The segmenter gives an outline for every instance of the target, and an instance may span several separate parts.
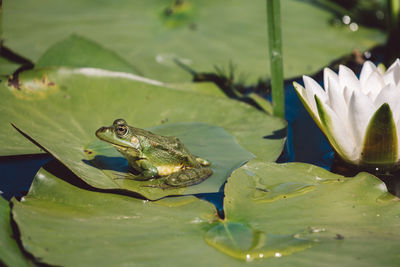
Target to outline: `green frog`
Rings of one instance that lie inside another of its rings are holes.
[[[181,141],[177,137],[171,136],[164,136],[158,135],[146,130],[129,126],[124,119],[118,119],[114,121],[112,126],[99,128],[96,132],[96,136],[101,140],[112,144],[127,160],[129,164],[135,171],[139,172],[139,175],[131,175],[132,179],[142,181],[159,178],[163,178],[163,182],[159,185],[147,185],[151,187],[160,187],[164,189],[185,187],[200,183],[213,174],[213,171],[207,167],[211,165],[210,161],[192,155]]]

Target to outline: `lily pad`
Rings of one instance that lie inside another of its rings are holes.
[[[21,251],[16,241],[13,237],[13,232],[11,227],[10,214],[10,210],[9,203],[5,199],[0,196],[0,265],[9,266],[34,266],[25,256]]]
[[[21,73],[20,88],[8,87],[3,83],[0,89],[1,98],[4,104],[0,114],[3,123],[12,123],[70,169],[88,184],[101,189],[130,189],[111,179],[102,171],[86,163],[87,157],[85,150],[89,144],[96,140],[94,133],[99,127],[109,125],[117,118],[123,118],[131,125],[141,128],[147,128],[165,123],[200,122],[221,127],[236,138],[237,142],[245,149],[260,158],[270,161],[276,160],[282,150],[284,139],[272,139],[264,138],[285,127],[284,121],[261,112],[246,104],[225,98],[170,89],[131,79],[88,74],[80,69],[36,70]],[[3,156],[11,153],[21,154],[25,151],[20,146],[14,147],[19,141],[17,132],[11,132],[8,125],[0,132]],[[160,189],[161,193],[155,195],[143,193],[146,197],[154,199],[175,193]],[[235,167],[244,159],[238,161],[235,154],[226,154],[227,160],[230,156]],[[215,184],[212,192],[217,192],[220,186]],[[232,171],[232,165],[225,169]]]
[[[12,213],[20,231],[22,243],[25,249],[43,263],[66,266],[113,265],[135,264],[144,265],[190,265],[194,266],[219,265],[240,266],[245,260],[249,265],[262,266],[313,266],[317,261],[329,265],[397,266],[399,262],[399,240],[400,200],[388,193],[383,183],[370,174],[362,173],[353,178],[345,178],[308,164],[280,164],[260,162],[253,160],[233,173],[225,189],[225,220],[218,219],[215,208],[211,204],[191,196],[167,198],[152,202],[120,195],[87,191],[67,183],[68,177],[61,179],[42,169],[37,174],[28,195],[19,202],[14,199]]]
[[[5,58],[0,56],[0,75],[9,75],[13,73],[14,71],[20,67],[20,64],[13,62]]]
[[[213,205],[205,201],[199,200],[192,196],[190,203],[182,206],[164,206],[163,200],[154,202],[141,200],[125,196],[87,191],[73,186],[64,181],[41,169],[36,176],[28,195],[20,201],[13,200],[13,216],[18,225],[21,235],[21,240],[25,250],[32,254],[39,260],[44,263],[60,266],[102,266],[147,265],[179,266],[192,265],[204,266],[215,263],[235,264],[235,260],[209,247],[203,240],[203,228],[208,226],[218,219]]]
[[[225,93],[215,84],[211,82],[195,82],[191,83],[178,83],[166,84],[166,86],[179,90],[193,92],[210,95],[221,97],[227,97]]]
[[[312,266],[317,261],[329,265],[351,266],[356,265],[375,265],[396,266],[400,261],[400,200],[387,192],[386,186],[378,178],[366,173],[361,173],[353,178],[346,178],[308,164],[297,163],[283,164],[268,163],[253,160],[233,173],[225,188],[224,206],[226,219],[230,224],[234,223],[244,225],[253,230],[246,235],[254,236],[255,232],[265,235],[265,243],[259,242],[258,246],[241,247],[232,241],[243,237],[243,231],[227,231],[231,236],[231,241],[222,238],[228,234],[223,233],[210,240],[210,244],[219,250],[239,258],[257,261],[268,256],[274,256],[267,261],[268,265],[303,266]],[[277,235],[281,238],[274,248],[268,245],[275,240]]]
[[[133,73],[138,73],[135,67],[132,66],[123,59],[113,52],[100,46],[96,43],[80,36],[73,35],[68,38],[56,44],[50,48],[37,60],[36,65],[37,68],[44,67],[62,66],[71,67],[87,67],[107,69],[106,70]]]
[[[179,1],[182,5],[174,4],[176,1],[155,0],[151,1],[141,0],[134,1],[124,0],[116,2],[108,1],[81,0],[73,3],[67,0],[39,0],[35,1],[19,0],[17,1],[4,1],[3,36],[6,45],[22,55],[36,62],[47,49],[71,34],[78,34],[113,50],[128,62],[138,67],[144,76],[166,82],[180,82],[192,80],[192,75],[177,64],[177,60],[198,72],[209,72],[214,70],[214,66],[225,67],[231,61],[238,65],[238,72],[248,76],[247,82],[256,82],[258,78],[269,75],[265,10],[265,0],[254,0],[250,3],[241,0],[223,1],[209,1],[191,0]],[[333,17],[331,13],[305,1],[286,0],[282,2],[282,21],[284,72],[286,78],[317,71],[339,57],[350,53],[355,49],[362,51],[385,41],[385,34],[377,30],[367,29],[359,25],[357,31],[353,31],[346,25],[335,26],[331,21]]]

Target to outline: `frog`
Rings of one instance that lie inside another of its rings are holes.
[[[211,161],[192,155],[180,139],[174,136],[166,136],[158,135],[147,130],[130,126],[127,123],[124,119],[116,119],[110,127],[100,127],[95,133],[96,137],[110,144],[126,158],[130,168],[139,175],[131,174],[124,177],[139,181],[146,181],[156,179],[162,179],[162,183],[147,185],[143,185],[149,187],[159,187],[163,189],[187,187],[201,183],[214,173],[210,167]]]

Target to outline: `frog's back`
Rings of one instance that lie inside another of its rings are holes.
[[[196,164],[193,156],[186,147],[177,137],[173,136],[166,136],[158,135],[146,130],[132,127],[134,131],[138,137],[143,142],[147,143],[147,146],[152,147],[148,149],[158,150],[159,151],[153,154],[157,157],[161,157],[165,160],[167,156],[172,162],[174,157],[191,165]]]
[[[183,145],[183,144],[177,137],[173,136],[166,136],[158,135],[146,130],[138,128],[132,127],[131,127],[135,133],[138,137],[140,136],[142,140],[147,140],[154,143],[155,144],[161,146],[170,146],[168,145],[174,146],[177,144]]]

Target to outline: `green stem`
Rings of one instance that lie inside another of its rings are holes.
[[[3,21],[2,11],[3,7],[2,6],[2,0],[0,0],[0,44],[1,44],[2,41],[2,19]],[[1,49],[1,45],[0,46],[0,50]]]
[[[399,33],[400,35],[400,25],[399,21],[400,9],[400,0],[387,0],[387,11],[388,15],[387,19],[388,39],[388,43],[395,45],[398,45],[400,42]]]
[[[268,34],[269,40],[269,53],[270,57],[271,79],[272,91],[273,113],[276,116],[284,118],[285,117],[284,96],[283,68],[282,57],[282,42],[281,33],[280,10],[280,0],[266,0]]]
[[[389,4],[388,2],[389,8],[389,12],[391,26],[398,30],[399,27],[399,19],[400,5],[400,1],[398,0],[389,0]]]

